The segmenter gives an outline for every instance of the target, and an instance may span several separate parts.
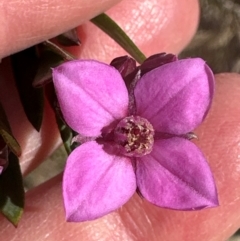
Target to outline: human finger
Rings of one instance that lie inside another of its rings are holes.
[[[0,43],[1,41],[0,50],[0,59],[8,55],[16,52],[53,37],[79,25],[111,7],[121,0],[103,0],[99,1],[89,0],[54,0],[38,1],[40,0],[27,1],[10,0],[8,1],[1,1],[0,6]]]

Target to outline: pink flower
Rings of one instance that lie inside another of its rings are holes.
[[[148,71],[138,80],[134,90],[135,103],[134,108],[129,108],[129,95],[125,84],[120,74],[114,67],[92,60],[78,60],[65,63],[53,70],[53,79],[60,107],[66,123],[79,134],[79,139],[86,141],[72,152],[67,161],[63,179],[63,194],[67,220],[76,222],[96,219],[120,207],[128,201],[137,189],[147,201],[161,207],[180,210],[194,210],[217,206],[218,202],[215,184],[209,167],[201,151],[191,142],[184,137],[186,133],[196,128],[204,119],[212,101],[214,78],[212,72],[202,59],[197,58],[176,61],[168,63]]]

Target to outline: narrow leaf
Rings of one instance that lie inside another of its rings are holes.
[[[56,119],[58,127],[61,137],[62,140],[66,151],[68,155],[70,154],[72,150],[71,146],[72,138],[73,136],[72,131],[56,113]]]
[[[15,54],[11,56],[12,66],[16,84],[25,113],[28,119],[37,131],[39,131],[41,126],[43,115],[43,93],[42,89],[37,89],[33,88],[32,84],[37,72],[38,64],[38,58],[34,47],[30,48]]]
[[[7,168],[0,176],[0,210],[3,215],[14,225],[17,226],[23,212],[24,204],[24,189],[23,185],[21,172],[19,162],[17,157],[12,153],[10,153],[9,158],[9,164]]]
[[[53,83],[52,83],[47,86],[46,91],[45,93],[51,107],[55,114],[56,122],[57,123],[60,135],[66,151],[68,155],[71,153],[72,149],[72,142],[73,132],[63,120],[62,114],[60,108],[58,104],[57,99],[54,88]]]
[[[65,50],[61,48],[54,43],[49,40],[47,40],[42,43],[57,54],[61,56],[66,60],[70,60],[68,61],[76,59],[75,57]]]
[[[57,35],[57,40],[61,45],[66,46],[79,46],[81,43],[77,33],[77,29],[75,28],[73,29],[68,31],[58,36]]]
[[[45,50],[40,58],[37,73],[35,77],[32,85],[36,88],[40,87],[44,87],[43,86],[51,81],[52,73],[52,72],[51,68],[55,67],[59,65],[64,62],[64,61],[63,57],[56,53],[48,50]]]
[[[22,155],[21,154],[21,150],[20,146],[15,138],[12,134],[9,123],[7,119],[7,117],[3,108],[0,102],[0,134],[5,142],[13,153],[18,156]]]
[[[113,39],[125,50],[138,62],[141,64],[146,58],[144,55],[133,42],[121,28],[108,16],[106,14],[102,13],[96,17],[91,20],[93,23],[107,34]]]

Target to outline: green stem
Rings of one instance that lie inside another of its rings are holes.
[[[141,64],[146,58],[144,55],[133,42],[121,28],[108,16],[106,14],[102,13],[96,17],[91,20],[93,23],[107,34],[113,39],[124,49],[138,62]]]

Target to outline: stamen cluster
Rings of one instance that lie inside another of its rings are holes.
[[[123,155],[128,156],[133,156],[138,157],[143,156],[150,153],[152,150],[153,145],[154,141],[154,130],[152,125],[145,119],[138,116],[130,116],[125,118],[120,121],[115,129],[114,134],[114,138],[116,143],[120,145],[122,152]]]

